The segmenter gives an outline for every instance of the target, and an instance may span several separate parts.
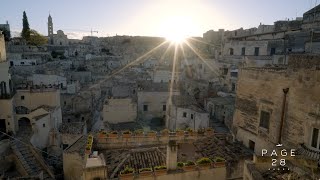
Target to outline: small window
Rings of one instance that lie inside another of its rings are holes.
[[[63,145],[63,150],[67,148],[68,146],[68,144],[63,144],[62,147]]]
[[[230,48],[229,50],[229,54],[232,55],[234,55],[234,51],[233,48]]]
[[[276,49],[275,48],[271,48],[270,53],[270,55],[274,55],[276,51]]]
[[[241,55],[243,55],[244,57],[245,53],[245,47],[242,47],[242,50]]]
[[[183,117],[187,117],[187,113],[185,112],[183,112]]]
[[[312,147],[317,148],[318,148],[318,143],[319,133],[319,129],[315,128],[313,128],[312,136],[311,145]]]
[[[270,117],[270,113],[265,111],[261,111],[260,116],[260,127],[267,128],[265,129],[269,129],[269,123]]]
[[[191,115],[191,119],[193,119],[194,115],[192,113]]]
[[[64,105],[66,105],[66,101],[64,101]]]
[[[233,77],[238,77],[238,72],[232,72],[229,74]]]
[[[257,56],[259,56],[259,47],[255,47],[254,55]]]
[[[255,150],[255,142],[251,140],[249,140],[249,149],[253,151]]]
[[[84,117],[82,117],[82,120],[84,120]]]
[[[21,96],[21,100],[24,100],[26,98],[23,96]]]
[[[148,105],[144,105],[143,108],[144,111],[148,111]]]
[[[223,74],[226,75],[228,74],[228,68],[224,68],[223,70]]]
[[[236,90],[236,86],[235,83],[232,83],[232,91],[234,92]]]
[[[166,111],[166,105],[163,105],[163,111]]]
[[[44,128],[46,126],[44,122],[43,125]]]

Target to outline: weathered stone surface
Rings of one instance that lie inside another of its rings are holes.
[[[257,110],[258,110],[256,101],[251,100],[243,98],[239,98],[239,96],[236,100],[236,108],[241,111],[249,115],[255,115],[257,114]]]
[[[233,126],[235,127],[238,140],[242,141],[247,146],[249,146],[249,142],[253,140],[255,147],[255,151],[261,153],[261,149],[273,148],[278,142],[280,134],[280,127],[283,108],[283,102],[284,96],[283,89],[290,88],[286,100],[286,107],[284,116],[284,120],[281,139],[283,144],[294,147],[304,143],[310,146],[311,137],[313,128],[320,128],[318,122],[320,114],[320,98],[319,94],[320,90],[320,72],[316,67],[320,65],[320,56],[296,55],[291,57],[288,68],[243,68],[240,72],[238,82],[237,95]],[[261,111],[269,112],[270,116],[269,125],[269,129],[260,128],[260,115]]]

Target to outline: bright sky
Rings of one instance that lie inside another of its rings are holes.
[[[54,32],[60,29],[64,31],[71,38],[79,37],[81,35],[90,35],[90,29],[99,31],[98,36],[129,35],[154,36],[170,36],[170,32],[176,34],[181,33],[188,36],[202,36],[203,33],[211,29],[216,30],[222,28],[228,30],[232,30],[242,27],[244,28],[257,27],[261,21],[262,24],[273,24],[275,20],[294,19],[296,16],[301,17],[304,12],[315,6],[316,0],[56,0],[52,1],[40,0],[1,0],[0,11],[0,24],[4,23],[8,20],[12,31],[21,31],[22,27],[22,11],[26,11],[31,29],[32,28],[47,36],[47,18],[50,11],[53,20],[54,26]]]

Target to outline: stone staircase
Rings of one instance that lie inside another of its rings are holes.
[[[32,131],[30,127],[26,127],[20,129],[16,136],[17,140],[11,140],[10,144],[13,151],[21,165],[22,166],[29,176],[35,176],[42,177],[39,179],[46,179],[44,180],[54,179],[54,175],[53,174],[45,163],[43,159],[33,148],[32,144],[30,143],[30,139],[32,135]]]
[[[54,177],[47,166],[45,165],[43,159],[41,163],[40,161],[41,161],[40,157],[37,158],[35,153],[37,153],[31,149],[33,147],[31,147],[26,144],[16,140],[12,140],[14,141],[11,141],[11,146],[13,151],[17,157],[20,162],[22,166],[28,174],[30,176],[42,176],[44,180],[54,179]]]

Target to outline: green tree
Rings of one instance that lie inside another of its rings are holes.
[[[28,41],[27,40],[28,44],[38,46],[43,45],[48,43],[48,39],[39,33],[35,30],[31,29],[33,30],[30,30],[30,37]]]
[[[28,41],[30,38],[30,29],[27,16],[25,10],[23,13],[23,28],[21,34],[22,37]]]

